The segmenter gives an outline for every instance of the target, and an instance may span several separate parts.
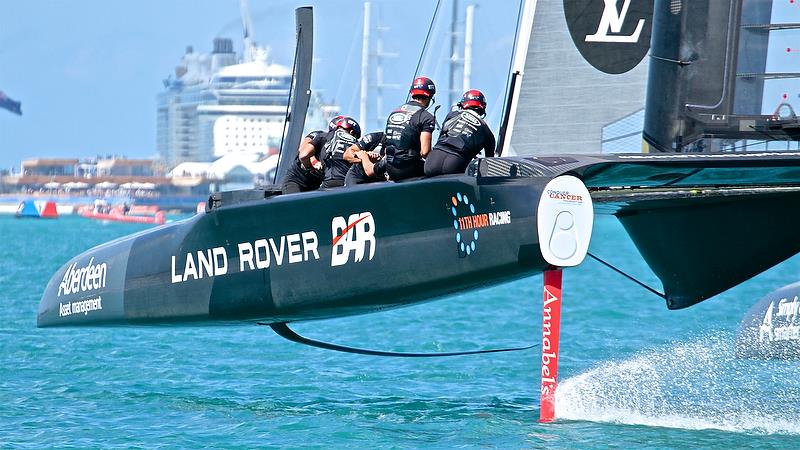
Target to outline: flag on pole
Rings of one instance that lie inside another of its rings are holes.
[[[6,96],[4,92],[0,90],[0,108],[6,109],[15,114],[22,115],[21,106],[21,102],[12,99]]]

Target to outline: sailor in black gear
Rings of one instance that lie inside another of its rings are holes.
[[[429,177],[444,174],[464,173],[471,160],[483,150],[486,157],[493,157],[496,143],[494,135],[483,119],[485,117],[486,103],[484,95],[479,90],[468,90],[462,97],[461,101],[457,104],[458,108],[447,115],[442,126],[441,132],[436,144],[426,159],[424,168],[425,176]]]
[[[287,171],[283,178],[281,188],[282,194],[286,194],[311,191],[318,189],[322,182],[325,174],[319,161],[319,153],[313,145],[314,140],[327,134],[324,130],[317,130],[311,132],[305,136],[301,143],[294,161]],[[311,154],[307,167],[301,161],[300,154]]]
[[[435,128],[435,117],[425,109],[432,103],[436,89],[433,81],[426,77],[418,77],[413,82],[410,91],[412,100],[401,106],[389,115],[385,131],[386,171],[390,179],[397,181],[413,177],[422,176],[424,172],[424,159],[431,149],[432,133]]]
[[[293,163],[289,168],[282,181],[282,194],[296,193],[317,190],[320,186],[324,178],[324,173],[322,164],[320,160],[320,150],[325,142],[314,144],[316,138],[324,136],[328,133],[322,130],[317,130],[309,133],[301,142]],[[336,128],[336,123],[346,116],[339,115],[330,120],[328,124],[328,132]],[[306,166],[301,161],[301,155],[307,155],[308,157]]]
[[[385,154],[383,142],[384,132],[374,132],[365,135],[345,152],[344,158],[352,164],[345,178],[345,187],[379,181],[386,181],[385,174],[385,160],[382,159]],[[366,166],[372,175],[367,175],[362,158],[367,158]],[[375,164],[380,161],[384,161],[383,163]]]
[[[347,173],[352,163],[344,158],[345,151],[357,142],[361,135],[361,130],[359,125],[352,117],[343,117],[336,122],[334,130],[328,132],[325,138],[325,143],[321,150],[325,176],[320,188],[331,188],[344,186]]]

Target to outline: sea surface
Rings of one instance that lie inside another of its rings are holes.
[[[767,293],[800,278],[800,258],[796,257],[719,296],[687,310],[668,311],[663,300],[590,259],[565,272],[560,374],[555,424],[538,424],[539,350],[434,359],[384,358],[337,353],[284,341],[268,328],[249,323],[221,326],[155,326],[36,329],[37,305],[48,278],[70,257],[97,244],[144,229],[141,225],[100,223],[73,216],[52,221],[22,220],[0,215],[0,448],[7,448],[395,448],[535,448],[558,449],[617,448],[800,448],[800,363],[738,361],[732,354],[737,325],[750,306]],[[295,325],[296,331],[313,338],[373,349],[414,352],[453,351],[532,344],[541,340],[541,275],[516,282],[385,313]],[[591,251],[657,288],[661,287],[614,218],[601,218],[596,222]]]

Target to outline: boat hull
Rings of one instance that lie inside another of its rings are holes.
[[[449,176],[409,183],[394,183],[274,197],[220,206],[202,214],[91,249],[70,261],[53,276],[43,295],[38,314],[38,326],[80,325],[84,324],[224,320],[253,320],[276,322],[319,319],[363,313],[419,302],[451,293],[513,279],[543,270],[548,266],[540,253],[535,214],[546,180],[529,178],[479,184],[474,176]]]

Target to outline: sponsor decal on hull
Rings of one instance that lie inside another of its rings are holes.
[[[102,296],[98,296],[95,298],[70,302],[59,303],[59,317],[66,317],[75,314],[80,314],[87,315],[91,312],[95,311],[99,311],[103,309],[102,300]]]
[[[79,294],[105,288],[108,268],[107,263],[93,264],[94,258],[93,256],[85,267],[77,268],[77,262],[68,267],[59,286],[57,297],[64,295]]]
[[[278,238],[260,239],[250,242],[241,242],[236,244],[238,255],[238,272],[267,269],[273,266],[281,266],[285,264],[294,264],[319,259],[318,241],[317,234],[313,231],[283,235]],[[182,258],[171,256],[171,283],[175,284],[193,280],[226,275],[231,269],[227,250],[223,245],[213,248],[186,253]],[[183,267],[178,267],[178,261],[183,261]]]
[[[571,176],[559,176],[549,181],[541,195],[537,209],[537,230],[539,238],[539,246],[543,257],[547,262],[556,267],[571,267],[580,264],[587,254],[593,223],[593,208],[590,194],[585,186],[578,178]]]
[[[778,302],[777,309],[775,313],[775,302],[770,302],[758,331],[758,339],[760,343],[766,343],[786,341],[795,341],[800,340],[800,325],[795,324],[800,308],[800,300],[797,295],[790,301],[785,297]]]
[[[223,276],[229,274],[280,267],[287,264],[297,264],[320,259],[319,239],[317,232],[311,230],[302,232],[238,243],[232,246],[221,246],[193,251],[180,255],[170,255],[171,283],[176,284],[205,278]],[[342,266],[352,261],[357,263],[365,260],[372,260],[377,249],[375,220],[369,211],[351,215],[346,219],[337,215],[331,221],[332,238],[331,245],[331,267]],[[237,258],[230,262],[229,247],[234,247]]]
[[[563,201],[569,203],[582,204],[584,197],[581,193],[574,193],[568,190],[561,190],[547,189],[547,194],[550,199]]]
[[[453,224],[455,231],[455,238],[459,255],[462,258],[470,255],[476,251],[477,247],[477,243],[481,235],[479,229],[511,224],[511,212],[507,210],[482,213],[477,211],[475,203],[470,201],[469,197],[465,194],[457,193],[450,198],[450,209],[454,219]]]
[[[344,217],[334,217],[331,224],[332,232],[332,244],[331,267],[341,266],[346,264],[350,261],[352,256],[354,262],[361,262],[367,256],[368,260],[372,260],[376,251],[375,222],[371,212],[364,212],[350,215],[346,221]]]

